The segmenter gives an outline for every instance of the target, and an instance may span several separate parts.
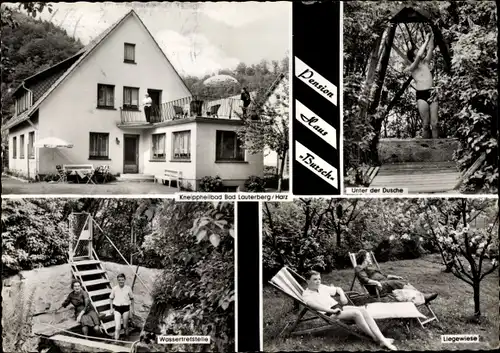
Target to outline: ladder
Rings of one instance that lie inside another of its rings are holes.
[[[92,246],[93,221],[89,214],[78,214],[81,215],[87,215],[83,225],[77,226],[76,232],[72,231],[72,235],[78,238],[72,239],[68,253],[68,262],[70,265],[72,274],[74,278],[80,281],[82,287],[89,296],[91,305],[98,315],[102,328],[107,335],[114,336],[115,327],[114,318],[110,311],[110,303],[111,283],[103,266]],[[75,228],[71,226],[71,220],[70,219],[70,229]]]

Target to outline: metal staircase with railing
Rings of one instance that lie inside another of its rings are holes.
[[[73,236],[70,243],[70,248],[68,252],[68,262],[70,265],[73,277],[80,281],[83,289],[88,293],[90,300],[92,306],[99,316],[101,327],[107,335],[114,336],[115,327],[114,318],[110,311],[110,303],[111,283],[108,277],[107,273],[93,248],[93,219],[87,214],[79,213],[81,214],[73,214],[73,220],[70,219],[70,229]]]

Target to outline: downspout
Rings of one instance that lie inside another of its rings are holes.
[[[38,138],[37,133],[37,129],[35,125],[31,121],[28,117],[27,122],[34,128],[35,132],[33,142],[33,151],[35,162],[35,177],[38,175],[37,170],[38,170],[38,166],[37,151],[34,146],[35,142]],[[28,89],[25,85],[25,81],[22,82],[22,87],[27,91],[30,93],[30,105],[28,109],[33,105],[33,99],[34,95],[32,90]],[[29,165],[29,152],[27,147],[27,164],[28,180],[30,176]],[[28,135],[28,147],[29,145],[29,133]]]

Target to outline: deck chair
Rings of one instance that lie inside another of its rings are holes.
[[[60,165],[56,165],[56,167],[57,173],[59,177],[58,182],[65,183],[67,182],[67,177],[66,172],[62,166]]]
[[[380,292],[379,288],[375,285],[367,284],[363,284],[360,280],[355,273],[350,289],[352,292],[356,279],[360,285],[370,296],[374,297],[378,300],[382,300],[382,297],[387,297],[390,301],[395,302],[396,298],[390,294],[384,294]],[[425,328],[425,325],[433,321],[439,321],[437,317],[431,307],[431,303],[423,303],[416,306],[419,310],[424,307],[427,309],[429,317],[424,319],[418,317],[418,321],[422,328]],[[357,266],[356,253],[349,253],[349,258],[354,269]],[[372,261],[380,272],[380,267],[372,251],[368,252],[368,254],[371,257]]]
[[[300,335],[319,332],[337,326],[353,334],[358,337],[371,340],[372,339],[362,333],[361,334],[351,329],[347,323],[333,317],[328,316],[310,307],[303,301],[302,296],[304,289],[298,282],[297,278],[305,282],[305,279],[289,268],[283,267],[271,280],[269,283],[282,292],[304,307],[299,313],[299,315],[289,331],[290,335]],[[407,330],[411,337],[411,320],[417,318],[425,318],[425,316],[419,312],[413,303],[409,302],[407,303],[372,303],[364,306],[365,308],[375,320],[398,319],[405,320]],[[326,325],[304,330],[294,331],[300,323],[315,319],[321,319],[326,322]],[[351,298],[356,295],[356,292],[349,291],[345,293],[350,304],[354,306],[352,302]],[[304,318],[305,314],[309,312],[314,316],[308,318]],[[286,325],[280,335],[287,329]]]
[[[174,112],[175,114],[174,119],[180,119],[185,117],[184,109],[182,107],[173,105],[175,106],[172,107],[174,108]]]
[[[288,331],[290,335],[301,335],[320,332],[331,328],[337,326],[354,335],[360,338],[371,340],[368,336],[357,332],[350,328],[348,324],[317,311],[309,307],[302,298],[302,296],[304,289],[297,281],[296,277],[305,281],[302,277],[287,267],[284,267],[268,282],[274,287],[295,301],[303,307],[294,323]],[[309,329],[299,330],[294,330],[303,322],[310,321],[313,320],[322,320],[326,323],[321,326]],[[312,315],[312,317],[304,318],[304,317],[309,311]],[[282,335],[289,325],[287,324],[279,335]]]

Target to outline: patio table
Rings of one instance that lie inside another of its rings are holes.
[[[63,167],[66,173],[70,175],[77,175],[82,179],[88,178],[88,179],[87,183],[91,181],[94,185],[95,184],[92,178],[95,172],[94,166],[90,165],[64,165]]]

